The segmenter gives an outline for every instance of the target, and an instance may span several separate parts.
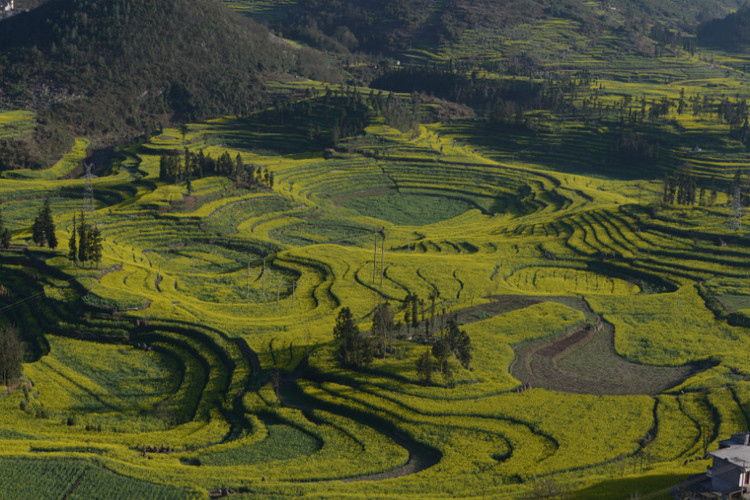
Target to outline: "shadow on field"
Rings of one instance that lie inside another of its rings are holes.
[[[643,475],[636,477],[630,477],[620,478],[603,481],[582,490],[576,491],[574,495],[576,499],[585,500],[611,500],[635,498],[633,494],[638,493],[640,498],[672,498],[668,491],[689,477],[689,474],[662,474],[658,475]]]

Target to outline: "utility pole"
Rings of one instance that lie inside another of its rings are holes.
[[[298,285],[296,281],[293,281],[292,286],[293,297],[292,306],[292,310],[295,310],[296,294],[296,288]]]
[[[262,294],[264,300],[266,296],[265,292],[266,290],[266,258],[265,256],[263,260],[262,283]]]
[[[378,235],[376,231],[374,241],[374,248],[373,269],[373,278],[372,280],[374,284],[376,280],[377,266],[377,237]]]
[[[383,231],[382,235],[383,237],[381,249],[381,265],[380,286],[381,291],[383,286],[384,266],[384,262],[385,240],[385,232]]]
[[[280,293],[280,290],[281,282],[279,278],[277,278],[277,294],[276,309],[277,313],[279,309]]]
[[[250,261],[248,261],[247,276],[247,284],[246,299],[249,300],[250,290]]]
[[[86,173],[84,177],[85,179],[84,196],[82,209],[89,223],[93,227],[98,227],[98,221],[96,215],[93,187],[92,179],[96,176],[91,172],[95,166],[93,162],[85,165]]]

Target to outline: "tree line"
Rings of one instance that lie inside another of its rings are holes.
[[[82,210],[77,221],[74,213],[72,233],[69,241],[68,258],[78,263],[93,262],[97,264],[102,260],[102,236],[98,227],[87,222]],[[32,241],[39,246],[46,246],[54,250],[58,245],[49,197],[47,197],[42,207],[32,223]],[[2,212],[0,210],[0,243],[4,248],[8,248],[10,241],[10,233],[7,228],[3,229]]]
[[[719,190],[716,180],[713,176],[708,186],[699,183],[698,179],[691,169],[690,165],[684,164],[674,172],[666,176],[663,180],[662,202],[666,204],[688,205],[715,206]],[[733,178],[726,186],[726,195],[731,204],[736,197],[743,206],[749,203],[746,183],[742,171],[737,170]]]
[[[187,182],[188,190],[192,192],[191,179],[214,175],[224,176],[234,181],[236,188],[252,188],[260,186],[272,188],[274,184],[274,174],[267,168],[244,163],[239,152],[233,161],[226,151],[216,159],[212,158],[210,154],[205,155],[201,149],[197,154],[186,149],[182,155],[177,152],[161,155],[159,165],[159,180],[171,182]]]
[[[77,226],[75,214],[73,220],[73,227],[71,236],[69,240],[69,259],[78,263],[93,262],[97,264],[101,261],[102,255],[102,238],[100,230],[94,225],[89,224],[86,220],[84,212],[82,210]]]

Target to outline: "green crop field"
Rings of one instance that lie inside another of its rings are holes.
[[[9,387],[0,384],[0,498],[210,498],[231,493],[238,498],[670,498],[668,489],[710,465],[704,453],[750,425],[750,222],[746,213],[750,153],[718,111],[725,97],[735,105],[750,95],[745,57],[712,51],[641,56],[621,54],[609,33],[591,44],[572,20],[548,19],[537,24],[465,30],[453,44],[409,47],[404,63],[469,61],[496,83],[558,87],[566,106],[523,110],[497,121],[486,119],[428,119],[440,104],[397,93],[391,95],[423,120],[403,130],[391,125],[368,88],[331,86],[298,77],[268,86],[298,107],[274,105],[242,117],[224,117],[167,129],[118,149],[115,161],[91,181],[94,209],[82,212],[87,180],[79,176],[91,143],[79,137],[70,151],[41,170],[6,170],[0,177],[1,220],[11,235],[10,247],[0,249],[0,326],[15,325],[25,342],[23,377]],[[360,331],[370,332],[378,305],[388,302],[396,322],[390,347],[362,370],[344,365],[333,332],[339,312],[348,307]],[[471,364],[451,360],[452,376],[433,370],[428,384],[416,368],[452,315],[471,340]],[[100,262],[69,260],[68,246],[82,214],[103,236]],[[234,170],[222,176],[195,160],[185,177],[164,175],[165,158],[222,158],[226,153]],[[32,225],[48,197],[60,245],[54,250],[34,244]],[[36,123],[32,112],[1,111],[0,139],[32,134]],[[296,1],[225,2],[245,14],[274,20]],[[509,65],[521,54],[533,54],[539,68],[534,74],[496,74],[488,68]],[[667,200],[670,181],[694,182],[692,203]],[[352,109],[365,110],[350,136],[337,137]],[[241,167],[250,165],[262,181],[241,183]],[[732,191],[737,171],[742,174],[738,197]],[[620,19],[613,9],[601,15]]]

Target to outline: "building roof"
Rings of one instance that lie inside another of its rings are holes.
[[[709,454],[713,457],[725,460],[735,465],[742,467],[746,469],[750,469],[750,446],[740,445],[735,445],[709,452]]]

